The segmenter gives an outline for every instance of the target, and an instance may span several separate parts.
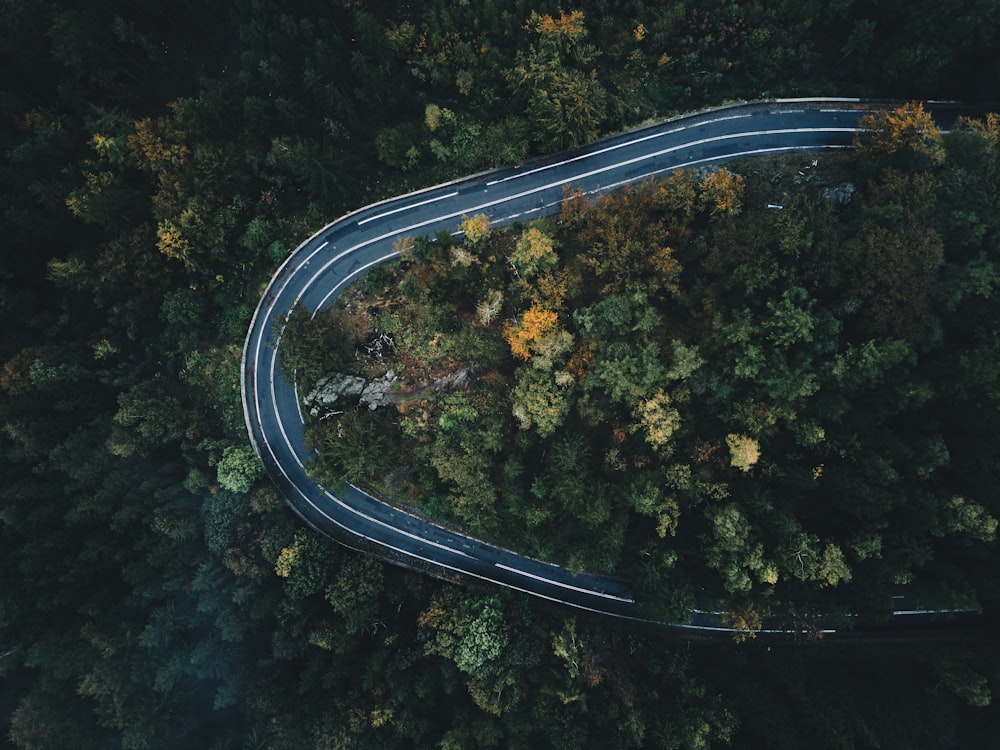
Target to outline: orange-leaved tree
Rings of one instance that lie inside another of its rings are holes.
[[[861,129],[855,137],[855,146],[859,155],[879,160],[913,156],[932,165],[941,163],[945,156],[940,129],[920,102],[910,102],[895,108],[879,110],[861,117],[860,124]]]
[[[524,313],[519,322],[505,326],[504,331],[504,336],[509,345],[514,356],[523,360],[529,359],[543,341],[556,332],[558,319],[558,314],[535,305],[530,308]]]

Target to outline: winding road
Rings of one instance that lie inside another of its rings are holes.
[[[478,579],[499,584],[566,605],[621,617],[642,619],[631,594],[623,583],[595,575],[579,574],[466,537],[394,508],[349,485],[340,497],[318,485],[303,468],[312,452],[304,440],[304,423],[295,387],[285,381],[280,363],[282,326],[297,302],[314,312],[322,309],[369,268],[396,256],[392,243],[403,237],[456,231],[463,216],[486,213],[495,227],[553,212],[559,208],[567,186],[592,194],[679,169],[773,153],[850,147],[861,116],[877,107],[852,98],[766,101],[732,105],[675,118],[601,140],[580,149],[516,167],[493,171],[373,204],[332,222],[300,245],[274,274],[254,315],[243,351],[242,399],[251,442],[271,478],[306,524],[352,548],[369,552],[400,565],[452,580]],[[693,612],[691,623],[675,626],[697,630],[730,630],[719,625],[717,613]]]

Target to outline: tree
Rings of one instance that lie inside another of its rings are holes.
[[[745,435],[730,433],[725,439],[730,452],[731,465],[746,473],[759,459],[760,451],[758,441]]]
[[[279,136],[272,139],[271,146],[264,163],[272,180],[297,191],[303,191],[313,199],[341,203],[347,200],[357,189],[357,173],[351,168],[350,155],[338,141],[343,138],[343,133],[335,132],[324,137],[290,136]]]
[[[536,305],[528,309],[521,317],[517,323],[504,325],[504,336],[510,346],[511,352],[518,359],[526,360],[539,351],[545,341],[551,336],[557,333],[558,319],[558,314],[550,310],[544,309]]]
[[[382,477],[387,467],[393,465],[397,445],[389,434],[381,411],[375,412],[368,410],[361,411],[352,408],[337,417],[320,423],[307,432],[307,439],[323,456],[327,457],[338,475],[324,478],[328,480],[340,480],[352,483],[376,481]]]
[[[945,524],[948,531],[954,534],[960,534],[977,541],[984,542],[990,542],[995,541],[998,522],[982,505],[959,496],[953,496],[945,505],[944,512],[946,517]]]
[[[984,707],[991,705],[992,696],[989,681],[986,676],[981,673],[981,665],[970,665],[966,659],[959,655],[952,653],[935,654],[932,660],[932,665],[935,676],[938,680],[935,690],[940,686],[964,700],[969,706]]]
[[[596,275],[601,284],[602,296],[631,296],[644,295],[648,298],[661,292],[676,292],[676,282],[682,268],[674,255],[670,222],[655,209],[660,197],[659,189],[651,182],[637,187],[627,186],[616,192],[599,196],[590,210],[580,211],[575,243],[582,249],[581,258]],[[563,223],[573,223],[572,206],[583,199],[564,202]],[[579,209],[586,209],[587,203],[583,202]]]
[[[660,347],[654,342],[633,345],[623,342],[611,342],[604,345],[592,367],[591,374],[585,384],[586,389],[600,388],[614,401],[624,404],[632,409],[642,400],[649,400],[649,394],[657,392],[664,380],[666,369],[662,360]],[[669,422],[669,412],[662,412]]]
[[[596,137],[605,119],[607,106],[607,91],[598,80],[596,70],[586,71],[577,66],[588,66],[596,55],[596,49],[585,42],[587,34],[582,10],[561,14],[559,18],[533,13],[525,26],[539,34],[539,44],[519,54],[510,75],[516,91],[527,95],[527,112],[529,120],[536,128],[536,138],[546,150],[556,150],[579,145]]]
[[[470,217],[464,217],[460,224],[460,228],[464,235],[466,241],[473,247],[480,245],[489,235],[490,218],[485,214],[481,213]]]
[[[865,303],[864,330],[878,338],[901,338],[913,341],[925,334],[932,314],[932,305],[939,288],[944,261],[944,244],[939,234],[931,228],[917,230],[913,224],[894,230],[873,223],[866,223],[849,247],[853,265],[849,272],[850,291]]]
[[[537,227],[530,227],[518,237],[514,250],[511,254],[510,259],[518,275],[524,278],[530,278],[539,274],[555,270],[559,262],[554,240]]]
[[[911,102],[892,109],[883,109],[863,116],[859,123],[861,129],[855,137],[855,147],[860,158],[885,163],[909,164],[919,168],[925,168],[942,163],[945,156],[940,128],[935,124],[929,112],[925,111],[922,102]]]
[[[250,446],[226,446],[217,465],[217,476],[219,484],[225,489],[239,493],[248,493],[263,472],[263,468],[256,454]]]
[[[560,11],[560,16],[556,18],[548,14],[540,14],[533,10],[531,14],[524,27],[532,29],[541,35],[554,40],[564,40],[569,43],[585,38],[587,33],[584,23],[584,13],[578,9],[570,12]]]
[[[852,571],[839,547],[832,543],[828,543],[824,548],[813,577],[819,582],[821,587],[834,586],[844,583],[849,583],[852,579]]]
[[[497,489],[492,479],[492,467],[495,455],[503,445],[501,424],[481,413],[481,406],[472,402],[464,393],[451,393],[441,400],[437,412],[436,429],[433,435],[433,442],[429,449],[429,462],[449,496],[449,509],[458,519],[474,528],[487,528],[496,516]]]
[[[636,429],[641,429],[647,442],[655,449],[662,450],[668,446],[675,431],[680,427],[681,421],[680,414],[676,408],[672,406],[669,395],[661,387],[651,398],[639,400],[633,412],[638,421]]]
[[[183,436],[190,415],[176,396],[161,391],[153,381],[143,381],[118,396],[118,410],[114,417],[114,423],[126,429],[136,438],[136,444],[127,439],[120,442],[115,439],[116,452],[124,456],[130,455],[136,447],[147,449],[160,447],[178,440]]]
[[[737,643],[742,643],[748,640],[755,639],[763,627],[762,617],[753,602],[747,599],[734,599],[727,602],[725,610],[722,615],[722,623],[733,630],[733,640]]]
[[[735,216],[739,214],[742,206],[742,198],[745,186],[745,179],[740,175],[732,173],[724,169],[714,170],[705,175],[700,182],[701,200],[713,216]]]
[[[596,70],[588,74],[578,70],[554,70],[537,83],[530,100],[527,111],[530,121],[538,126],[543,149],[556,150],[575,147],[597,138],[605,119],[607,104],[607,93],[597,78]]]
[[[512,395],[512,412],[522,429],[535,428],[540,438],[550,437],[564,422],[572,404],[572,376],[563,371],[552,372],[534,367],[524,367],[519,370],[517,382]]]
[[[293,541],[279,551],[275,565],[275,574],[284,579],[283,590],[286,596],[292,599],[300,599],[321,591],[329,578],[339,550],[334,543],[326,538],[303,530],[295,531]]]
[[[504,613],[502,605],[497,597],[463,598],[452,596],[438,596],[432,602],[430,607],[420,614],[419,625],[428,630],[432,635],[425,648],[427,653],[440,655],[452,659],[459,670],[468,674],[474,674],[483,669],[486,664],[499,658],[507,645],[507,639],[504,633]]]
[[[772,299],[766,302],[767,315],[755,313],[749,307],[733,310],[733,321],[721,325],[721,332],[726,342],[726,354],[732,358],[731,372],[739,379],[741,388],[749,388],[762,394],[779,409],[794,411],[820,389],[816,363],[826,360],[837,345],[841,324],[831,311],[816,307],[816,301],[801,286],[784,289],[779,299]]]
[[[476,308],[477,319],[480,325],[485,326],[489,326],[498,316],[502,308],[504,297],[502,290],[491,290],[482,301],[479,302]]]
[[[538,501],[539,511],[533,505],[525,508],[525,523],[535,525],[551,520],[556,522],[544,527],[547,534],[554,538],[561,549],[569,550],[562,562],[575,572],[609,572],[618,564],[625,539],[626,514],[614,513],[617,497],[611,493],[609,484],[604,481],[591,458],[593,450],[585,435],[572,431],[563,431],[556,434],[546,451],[540,470],[530,481],[530,493]]]
[[[771,567],[765,562],[763,546],[757,542],[750,521],[736,503],[731,502],[719,507],[714,508],[708,512],[710,530],[705,549],[705,559],[708,565],[718,571],[721,576],[724,589],[729,593],[749,592],[753,585],[750,573],[768,577]]]
[[[147,117],[136,121],[134,133],[128,137],[128,143],[133,157],[142,170],[160,176],[161,180],[168,180],[167,175],[185,164],[191,155],[191,150],[185,142],[186,135],[180,126],[179,121],[183,116],[183,101],[177,101],[170,104],[170,115],[154,119]]]
[[[370,632],[378,621],[385,584],[385,565],[372,556],[358,553],[345,555],[335,578],[324,590],[325,597],[333,609],[342,618],[348,633],[355,634]],[[340,639],[335,637],[335,648],[341,648]]]

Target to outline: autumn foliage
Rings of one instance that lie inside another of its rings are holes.
[[[141,168],[150,172],[157,173],[183,165],[190,155],[190,149],[184,142],[184,132],[175,124],[184,111],[180,104],[176,104],[172,107],[174,116],[154,119],[148,117],[134,121],[135,132],[129,136],[128,141],[132,154]]]
[[[467,241],[474,245],[478,243],[488,236],[490,225],[490,218],[485,214],[481,213],[470,217],[463,217],[461,224],[461,229]]]
[[[860,122],[861,130],[856,137],[856,146],[861,150],[891,157],[904,152],[910,152],[926,157],[933,163],[938,163],[945,157],[941,141],[941,131],[921,102],[911,102],[892,109],[885,109],[863,116]]]
[[[701,181],[700,186],[702,193],[702,199],[713,215],[731,216],[739,213],[742,205],[742,196],[744,191],[745,181],[741,175],[735,174],[725,169],[709,172]]]
[[[508,342],[512,355],[523,360],[529,359],[543,340],[556,331],[558,318],[557,313],[537,306],[533,306],[523,314],[519,322],[505,326],[504,331],[504,338]]]
[[[568,12],[561,11],[558,17],[547,14],[540,14],[533,10],[525,27],[531,29],[542,35],[561,36],[572,39],[577,38],[585,34],[586,30],[583,23],[584,13],[580,9]]]

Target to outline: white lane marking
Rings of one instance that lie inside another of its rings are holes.
[[[297,388],[297,371],[293,371],[293,381],[292,385],[295,396],[296,407],[298,412],[299,418],[304,426],[305,422],[300,403],[299,396]]]
[[[265,313],[260,325],[254,350],[254,359],[253,359],[255,371],[261,357],[261,348],[272,324],[269,320],[275,312],[275,305],[272,303]],[[295,277],[297,272],[291,271],[284,279],[278,288],[272,294],[269,288],[264,294],[271,294],[272,300],[276,301]],[[303,266],[313,259],[319,252],[326,248],[329,243],[328,241],[323,241],[311,252],[307,255],[305,260],[299,267]],[[261,425],[261,431],[263,435],[263,428],[258,408],[258,421]],[[294,303],[289,309],[286,319],[290,316]],[[255,392],[259,384],[255,375]],[[275,343],[275,353],[277,350],[277,340]],[[256,311],[253,319],[257,317]],[[272,369],[272,379],[273,377],[273,367]]]
[[[461,211],[430,219],[407,228],[384,234],[350,248],[341,251],[321,267],[300,290],[293,303],[292,308],[296,305],[321,275],[333,265],[361,248],[396,235],[431,224],[459,216],[465,213],[523,197],[574,181],[605,172],[640,161],[655,158],[661,155],[693,146],[715,141],[728,140],[745,136],[768,135],[802,132],[832,132],[855,131],[851,128],[826,128],[824,129],[783,129],[771,131],[752,131],[748,133],[730,134],[703,139],[678,146],[670,147],[646,156],[636,157],[560,181]],[[276,338],[275,353],[271,359],[271,399],[273,412],[276,416],[280,431],[287,447],[301,467],[304,461],[290,441],[277,406],[273,383],[277,349],[279,348],[282,331]],[[342,286],[352,278],[370,267],[391,257],[394,253],[370,262],[355,270],[339,283],[326,296],[316,310],[322,309],[324,305],[336,292]],[[308,256],[307,260],[312,260],[319,251],[329,243],[325,242]],[[723,158],[735,158],[745,152],[738,152]],[[265,324],[270,316],[265,316]],[[292,272],[289,279],[296,274]],[[282,292],[286,284],[282,284]],[[259,343],[257,350],[259,356]]]
[[[463,551],[434,541],[423,536],[417,535],[399,528],[367,514],[349,505],[329,492],[324,490],[324,494],[334,502],[358,516],[397,533],[428,545],[468,558],[474,557]],[[271,353],[270,362],[270,405],[276,418],[284,443],[302,471],[305,472],[303,461],[292,444],[288,435],[278,407],[274,384],[274,379],[278,348],[283,334],[283,329],[277,337],[275,348]],[[596,591],[548,579],[497,563],[496,566],[516,573],[589,595],[612,599],[628,603],[635,603],[632,599]],[[315,510],[328,518],[331,518],[309,498],[291,479],[281,464],[269,443],[265,441],[271,454],[282,473],[288,480]],[[382,258],[372,262],[361,268],[357,269],[338,284],[339,287],[349,282],[351,278],[370,266],[386,259]],[[412,553],[405,553],[429,562],[433,562]],[[372,497],[359,489],[355,488],[368,497]],[[338,523],[341,527],[350,530],[345,525]],[[263,436],[263,427],[261,423],[261,431]],[[405,552],[393,547],[396,551]],[[258,415],[260,404],[258,399]],[[554,601],[561,600],[550,598]],[[524,590],[511,586],[518,590]]]
[[[277,457],[271,445],[265,441],[265,443],[274,463],[294,490],[318,513],[336,526],[343,529],[351,535],[368,540],[381,547],[394,551],[404,557],[419,560],[426,563],[432,567],[450,570],[459,574],[500,585],[519,592],[582,610],[603,614],[607,614],[624,619],[641,622],[656,623],[655,621],[564,601],[560,599],[516,586],[507,582],[497,581],[484,575],[456,567],[440,561],[427,558],[410,551],[402,549],[383,541],[373,539],[352,529],[328,513],[314,502],[290,477]],[[326,493],[330,497],[334,499],[337,504],[354,513],[359,513],[339,499]]]
[[[636,157],[525,191],[480,205],[426,220],[402,229],[386,233],[344,250],[325,263],[300,289],[291,307],[297,304],[317,280],[332,266],[347,256],[368,245],[432,224],[455,218],[469,212],[476,211],[550,189],[638,162],[656,158],[665,154],[707,143],[744,137],[809,132],[856,132],[854,128],[839,128],[801,128],[754,131],[716,136],[662,149],[652,154]],[[310,261],[330,243],[324,242],[308,255],[306,261]],[[275,298],[285,289],[295,275],[294,270],[282,285]],[[293,454],[302,461],[289,442],[279,417],[281,430]],[[355,270],[349,278],[377,263],[380,259]],[[267,329],[269,313],[263,321],[262,331]],[[746,152],[737,152],[724,158],[735,158]],[[262,337],[255,351],[258,361]],[[274,378],[274,357],[271,364],[271,378]],[[280,333],[275,343],[276,351],[280,342]],[[333,296],[329,293],[324,299],[324,303]],[[274,414],[280,414],[275,403]],[[304,268],[304,263],[298,267]],[[321,304],[317,309],[323,309]],[[274,396],[272,387],[272,401]]]
[[[324,490],[324,494],[356,515],[376,524],[395,531],[401,535],[447,550],[466,557],[471,557],[467,553],[402,530],[349,506],[345,502]],[[285,444],[303,472],[305,472],[303,461],[292,444],[285,429],[284,421],[280,417],[280,413],[277,404],[273,378],[277,358],[276,353],[278,344],[271,356],[270,368],[271,372],[270,390],[271,394],[271,403]],[[284,470],[273,451],[268,443],[269,450],[276,463],[289,481],[295,484]],[[306,498],[309,503],[318,511],[322,513],[321,509],[310,500]],[[277,340],[280,344],[280,334]],[[299,489],[300,494],[305,494]]]
[[[330,243],[327,241],[323,241],[313,252],[308,255],[306,259],[301,265],[305,265],[309,263],[314,257],[326,247]],[[289,280],[294,276],[294,272],[288,276]],[[287,281],[282,286],[282,291],[288,282]]]
[[[355,270],[334,286],[318,305],[312,315],[313,319],[319,311],[325,308],[328,302],[337,294],[341,287],[348,283],[353,281],[356,276],[371,267],[379,264],[399,255],[399,252],[393,251],[393,252],[369,262]]]
[[[281,283],[276,283],[277,279],[284,275],[286,269],[300,253],[304,253],[310,242],[314,242],[319,236],[339,225],[344,227],[351,218],[366,210],[389,204],[398,198],[390,198],[348,213],[342,217],[331,222],[305,241],[287,257],[276,271],[267,289],[268,296],[275,300],[282,294],[290,279],[287,275]],[[262,324],[257,326],[258,317],[263,312],[266,319],[273,304],[269,307],[264,307],[262,303],[255,309],[250,328],[251,332],[257,330],[254,363],[259,355],[259,347],[269,330]],[[860,103],[860,99],[845,97],[822,97],[818,98],[776,99],[777,103],[792,102],[849,102]],[[678,119],[679,122],[688,122],[700,115],[705,115],[715,111],[725,111],[725,106],[696,113]],[[243,358],[245,365],[251,361],[247,356],[253,344],[254,335],[248,335],[243,348]],[[244,397],[244,413],[249,427],[251,416],[246,407],[246,396],[247,378],[241,380],[241,393]],[[438,185],[411,192],[408,196],[414,196],[448,186]],[[307,266],[312,256],[328,243],[324,242],[303,262]],[[688,129],[685,125],[659,132],[676,132]],[[751,115],[734,115],[729,118],[714,118],[713,122],[726,119],[737,119]],[[637,139],[632,139],[621,145],[637,142]],[[251,440],[256,445],[255,438],[251,435]],[[764,102],[754,102],[753,104],[767,104]]]
[[[397,213],[415,208],[459,195],[458,190],[444,195],[438,196],[422,201],[415,203],[408,203],[407,205],[355,222],[360,226],[372,221],[378,220]]]
[[[624,597],[597,591],[554,580],[511,567],[500,563],[495,563],[495,567],[520,575],[564,588],[602,597],[632,604],[634,601],[632,598]]]
[[[724,121],[749,118],[753,116],[752,112],[751,113],[741,114],[725,116],[702,121],[686,127],[699,127],[705,125]]]
[[[638,181],[665,172],[711,162],[725,161],[750,156],[768,153],[796,151],[816,151],[817,146],[809,145],[790,147],[777,147],[751,150],[694,160],[647,172],[641,175],[604,186],[588,192],[589,193],[603,192],[615,189],[629,183]],[[837,148],[851,148],[846,145],[832,145],[823,147],[825,150]],[[560,199],[559,204],[567,199]]]
[[[271,353],[270,366],[270,374],[269,389],[271,397],[271,403],[274,413],[277,417],[277,422],[284,441],[288,448],[300,467],[304,468],[303,459],[299,455],[290,440],[285,429],[285,423],[280,417],[280,411],[278,408],[274,386],[275,369],[277,358],[277,351],[284,328],[277,338],[275,345],[275,350]],[[262,431],[263,433],[263,426],[261,423]]]
[[[321,275],[327,272],[329,268],[345,256],[362,248],[393,237],[403,236],[415,230],[526,197],[637,163],[650,160],[678,151],[719,141],[761,136],[806,133],[821,133],[856,132],[857,128],[841,127],[824,128],[790,128],[744,132],[711,137],[688,142],[598,168],[511,195],[464,208],[454,212],[435,217],[379,235],[347,249],[325,263],[302,287],[293,304],[297,304]],[[787,147],[783,150],[810,148],[814,150],[822,146]],[[749,151],[728,155],[727,158],[735,158]],[[708,160],[714,160],[719,157],[712,157]],[[626,181],[635,181],[635,177]]]
[[[664,623],[670,627],[702,631],[737,633],[747,633],[751,632],[769,634],[791,634],[806,633],[806,630],[769,629],[763,629],[752,631],[748,629],[736,629],[728,627],[716,626],[703,626],[688,624]],[[819,631],[821,634],[833,634],[838,631],[831,629],[824,629]]]
[[[274,383],[277,354],[284,331],[283,327],[277,336],[274,349],[271,353],[269,386],[270,394],[270,403],[285,444],[301,469],[305,472],[304,461],[290,440],[285,428],[285,424],[278,407]],[[402,535],[451,552],[466,557],[472,557],[464,552],[400,529],[351,507],[338,498],[328,492],[324,491],[326,495],[339,504],[361,517],[373,523],[394,531]],[[297,390],[294,385],[296,402],[298,408],[298,397]],[[304,426],[304,420],[299,408],[299,418]],[[281,467],[276,455],[271,451],[276,463]],[[282,473],[291,481],[289,476],[282,467]],[[307,498],[311,505],[321,512],[319,508]],[[258,420],[261,425],[261,431],[263,435],[263,424]]]
[[[577,175],[571,178],[527,191],[517,195],[511,196],[476,207],[465,211],[476,210],[494,205],[545,190],[550,188],[556,186],[614,169],[645,159],[655,158],[669,152],[713,141],[749,136],[765,134],[772,134],[794,132],[821,132],[854,131],[854,128],[821,128],[819,129],[803,129],[768,131],[760,131],[727,135],[698,141],[667,149],[651,154],[645,155],[636,159],[632,159],[592,171],[583,175]],[[264,440],[268,450],[279,469],[289,482],[303,497],[311,507],[337,525],[352,533],[363,537],[364,535],[358,534],[334,519],[317,506],[312,501],[291,479],[280,462],[275,454],[272,446]],[[276,356],[272,353],[271,370],[271,404],[274,408],[274,413],[279,424],[282,436],[292,455],[294,456],[301,466],[301,462],[297,454],[292,446],[281,420],[281,412],[277,409],[276,396],[273,386],[273,379]],[[443,216],[423,222],[417,224],[400,231],[386,234],[350,249],[342,253],[338,254],[337,259],[344,257],[349,253],[357,250],[364,246],[387,238],[392,235],[397,234],[421,227],[437,221],[443,221],[461,214],[461,212]],[[260,331],[255,349],[255,361],[260,362],[260,350],[263,343],[264,334],[268,329],[267,323],[271,313],[265,315]],[[422,558],[418,555],[394,548],[390,545],[379,542],[378,543],[388,548],[393,549],[405,555],[424,560],[429,563],[450,569],[457,570],[446,564]],[[305,262],[298,265],[300,269],[307,263],[329,243],[324,242],[310,253]],[[278,290],[274,293],[273,298],[277,299],[291,281],[291,277],[295,275],[294,271],[281,285]],[[264,433],[260,409],[261,405],[259,399],[255,399],[257,402],[257,422],[263,437]],[[490,580],[490,579],[468,571],[457,571],[485,580]],[[331,263],[326,265],[322,271],[314,275],[307,286],[312,284]],[[363,515],[348,506],[338,499],[334,498],[341,505],[359,515]],[[528,593],[555,601],[559,600],[543,595],[528,591]],[[369,263],[361,269],[357,269],[351,276],[354,275],[375,263]],[[305,288],[296,297],[295,304],[301,299],[305,291]],[[513,589],[522,590],[515,586],[504,584]],[[280,333],[277,341],[275,345],[276,350],[280,339]],[[273,304],[269,312],[274,312]],[[697,629],[697,626],[684,626]],[[259,393],[258,388],[253,389]],[[583,609],[590,609],[586,607],[580,607]],[[622,597],[611,597],[618,599]]]
[[[264,441],[275,463],[289,482],[310,506],[323,516],[338,526],[344,529],[354,535],[366,538],[363,534],[359,534],[330,516],[322,509],[315,504],[290,478],[278,459],[269,443]],[[393,550],[407,557],[411,557],[415,559],[419,559],[432,565],[454,570],[464,575],[468,575],[485,580],[493,580],[484,576],[468,571],[458,569],[439,561],[427,559],[415,554],[392,546],[387,543],[371,540],[377,544]],[[673,169],[681,168],[694,163],[698,163],[706,161],[720,161],[726,158],[736,158],[737,156],[752,153],[760,153],[773,151],[806,150],[816,147],[810,146],[799,146],[797,147],[790,147],[770,149],[761,149],[749,152],[742,152],[724,157],[712,157],[708,159],[697,160],[685,165],[674,165]],[[535,578],[569,588],[576,589],[588,594],[594,594],[631,603],[632,600],[591,591],[553,581],[505,566],[498,565],[519,574]],[[561,600],[505,583],[501,582],[501,584],[515,590],[521,591],[525,593],[565,604],[568,603]],[[370,517],[352,508],[333,496],[325,493],[330,497],[338,504],[358,515],[385,526],[389,525],[376,519]],[[893,613],[895,615],[922,614],[933,614],[943,612],[947,612],[950,610],[900,610]],[[730,630],[729,628],[719,628],[706,626],[684,625],[674,625],[677,627],[693,630],[700,630],[726,632]],[[280,413],[277,409],[276,398],[273,389],[273,384],[274,368],[276,356],[272,356],[271,368],[272,404],[275,408],[275,414],[279,417],[277,421],[281,424]],[[413,537],[455,553],[465,555],[466,553],[436,543],[419,537]],[[350,276],[354,276],[372,265],[395,255],[394,253],[368,264],[361,268],[354,271]],[[293,456],[298,457],[287,436],[282,425],[281,429],[283,437]],[[305,265],[310,260],[329,243],[324,242],[308,256],[307,261],[299,266]],[[754,135],[758,133],[747,133],[721,137],[714,139],[703,139],[702,143],[707,140],[720,140],[727,137],[738,137],[741,135]],[[856,128],[837,128],[835,129],[818,129],[829,131],[856,131]],[[259,357],[260,347],[262,343],[262,335],[258,337],[256,349],[258,356],[256,361],[259,361]],[[630,162],[623,162],[623,163],[599,170],[595,170],[595,173],[602,171],[606,171],[628,163]],[[592,611],[603,611],[577,605],[570,603],[570,606],[574,606],[581,609]],[[781,633],[790,631],[774,630],[766,629],[761,632],[770,633]],[[259,416],[259,400],[258,402],[258,423],[261,428],[261,433],[263,436],[263,426]],[[290,279],[288,279],[281,287],[275,295],[276,298],[285,287]],[[403,532],[395,527],[388,527],[394,530],[412,537],[414,535]],[[643,158],[653,158],[662,154],[657,153]],[[822,633],[835,633],[835,630],[823,630]],[[638,620],[642,618],[637,618],[619,615],[628,619]],[[453,216],[439,217],[440,221],[449,218],[453,218],[454,214]],[[547,186],[533,191],[529,191],[529,193],[542,189],[546,189],[551,186]],[[301,294],[296,297],[296,303],[300,300],[302,295]],[[280,334],[275,345],[276,350],[280,339]],[[360,248],[362,244],[356,248],[352,248],[350,252]],[[262,326],[261,330],[266,332],[266,326]],[[509,200],[519,196],[513,196],[504,200]],[[629,181],[634,181],[642,178],[633,178]],[[265,315],[265,322],[269,316]],[[531,209],[532,212],[539,209]],[[580,179],[579,175],[578,177],[572,179]],[[341,256],[347,254],[342,252]],[[659,172],[664,170],[656,170]]]
[[[818,98],[808,97],[800,97],[796,98],[779,98],[774,100],[778,104],[791,103],[798,103],[811,102],[813,103],[821,101],[828,102],[837,102],[860,103],[861,99],[852,97],[822,97]]]
[[[335,502],[342,505],[362,517],[377,525],[382,526],[401,535],[425,544],[433,546],[464,557],[471,558],[472,556],[465,552],[402,529],[365,513],[346,504],[346,502],[332,494],[328,491],[324,490],[324,494]],[[361,493],[375,501],[381,503],[382,501],[372,497],[366,493],[355,487]]]
[[[372,242],[419,228],[428,224],[453,218],[463,214],[489,208],[513,200],[517,200],[541,192],[644,161],[652,160],[667,154],[715,142],[750,137],[804,133],[821,133],[856,132],[857,128],[843,127],[827,127],[823,128],[787,128],[768,130],[742,132],[711,137],[692,141],[621,161],[527,190],[508,196],[467,208],[463,211],[445,215],[375,238]],[[823,146],[811,146],[814,150]]]
[[[559,162],[547,164],[499,179],[487,182],[487,187],[499,184],[579,161],[650,140],[719,122],[753,117],[748,113],[714,118],[687,125],[680,125],[663,130],[570,158]]]
[[[500,199],[455,213],[434,218],[397,231],[384,234],[348,249],[335,257],[333,261],[324,265],[307,284],[296,298],[292,306],[299,301],[309,286],[336,260],[367,245],[398,235],[402,236],[407,232],[418,229],[438,221],[442,221],[508,201],[518,199],[534,193],[570,183],[577,180],[634,163],[646,159],[656,158],[670,152],[714,141],[749,136],[806,132],[857,132],[858,128],[801,128],[758,131],[731,134],[690,142],[640,157],[616,163],[600,169],[577,175],[568,179]],[[296,274],[290,273],[273,295],[274,299],[278,298]],[[325,241],[306,257],[305,261],[299,264],[300,269],[329,243]],[[673,130],[644,136],[628,143],[639,142],[660,136],[667,132],[686,129],[687,125]],[[254,355],[259,355],[259,349],[267,326],[262,324],[262,332]],[[563,164],[586,157],[577,157],[558,163]],[[739,115],[730,119],[738,119],[747,115]],[[602,152],[593,152],[588,156],[592,156]],[[731,118],[716,118],[716,121]],[[543,168],[550,168],[557,165],[549,165]],[[267,323],[268,312],[263,323]],[[607,152],[614,147],[608,147]],[[842,101],[854,101],[848,99]]]
[[[293,301],[286,319],[290,317],[292,309],[297,305],[315,281],[333,265],[362,248],[369,245],[395,235],[395,232],[391,232],[368,241],[359,244],[342,251],[325,263],[301,289]],[[305,270],[305,264],[301,264],[291,275],[296,276],[299,270]],[[312,317],[315,317],[316,312],[322,308],[318,308],[313,312]],[[284,291],[285,285],[283,285],[281,291]],[[311,258],[316,254],[314,253],[309,256]]]

